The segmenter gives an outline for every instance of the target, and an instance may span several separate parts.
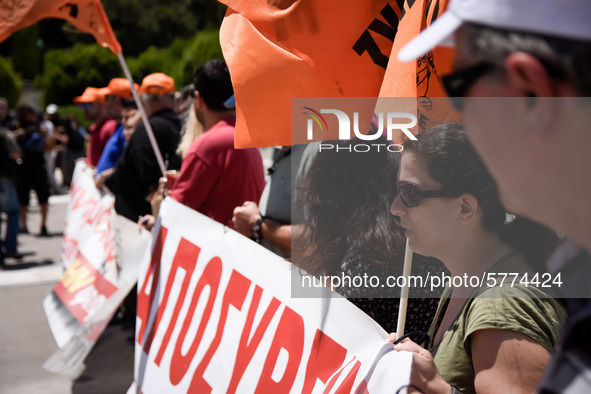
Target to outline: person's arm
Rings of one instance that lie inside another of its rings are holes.
[[[292,225],[288,224],[283,224],[266,217],[262,220],[260,233],[262,237],[271,243],[286,251],[291,252]],[[248,237],[252,237],[252,230],[256,223],[262,216],[256,203],[251,201],[247,201],[241,206],[235,208],[232,220],[235,230]]]
[[[541,345],[526,335],[511,330],[493,329],[483,329],[475,332],[470,336],[473,366],[475,373],[475,386],[477,394],[502,392],[521,393],[531,393],[535,391],[540,381],[551,356],[549,352]],[[411,369],[411,384],[421,389],[424,393],[439,394],[449,394],[453,388],[441,377],[430,352],[410,340],[407,340],[395,346],[395,350],[413,352],[413,361]],[[387,338],[393,341],[395,336]]]
[[[551,355],[547,349],[526,335],[515,331],[496,329],[484,329],[477,331],[470,336],[471,344],[473,365],[475,373],[475,387],[477,393],[496,393],[500,392],[527,393],[535,392],[540,382],[545,369],[549,362]]]
[[[106,179],[110,177],[114,172],[116,167],[112,167],[97,173],[96,173],[94,177],[95,185],[100,191],[101,187],[105,184]]]
[[[282,224],[266,217],[261,224],[261,231],[262,239],[265,239],[273,244],[286,251],[291,253],[292,227],[294,226],[290,225]]]

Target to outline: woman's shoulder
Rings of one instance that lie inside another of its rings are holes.
[[[499,329],[516,331],[530,337],[550,351],[552,351],[558,340],[566,319],[565,309],[559,301],[548,293],[534,286],[520,284],[503,283],[502,286],[496,286],[485,290],[469,302],[464,311],[465,339],[473,333],[482,329]]]

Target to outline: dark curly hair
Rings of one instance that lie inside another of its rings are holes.
[[[314,275],[333,275],[341,272],[341,266],[348,252],[353,251],[368,263],[389,264],[394,259],[401,256],[404,249],[404,236],[396,218],[390,214],[389,207],[395,194],[397,170],[396,154],[387,152],[385,148],[362,153],[346,150],[363,141],[355,138],[350,140],[340,140],[330,141],[336,148],[317,153],[306,175],[298,185],[298,202],[304,213],[304,231],[294,242],[292,252],[292,262]],[[385,138],[379,138],[374,144],[389,144]]]

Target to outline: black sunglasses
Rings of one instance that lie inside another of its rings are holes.
[[[489,72],[496,68],[496,66],[490,63],[486,63],[482,62],[453,72],[442,77],[441,80],[444,88],[454,108],[459,111],[462,111],[464,104],[464,100],[469,89],[475,82]]]
[[[397,182],[397,187],[402,203],[408,208],[412,208],[417,207],[422,199],[427,198],[446,197],[450,197],[449,194],[442,190],[419,191],[415,184],[404,182]]]

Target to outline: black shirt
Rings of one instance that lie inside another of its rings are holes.
[[[158,180],[162,175],[143,122],[139,122],[122,156],[115,167],[114,173],[104,182],[116,196],[115,211],[135,222],[139,216],[151,213],[151,207],[146,198],[150,192],[157,188]],[[153,131],[164,160],[168,165],[167,169],[180,169],[181,158],[175,152],[179,144],[181,124],[177,115],[170,109],[163,109],[151,115],[149,121]]]

